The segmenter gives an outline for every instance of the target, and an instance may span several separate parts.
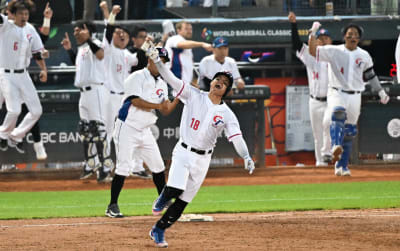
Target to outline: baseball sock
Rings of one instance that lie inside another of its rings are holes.
[[[152,173],[153,179],[153,181],[157,189],[159,195],[160,195],[166,183],[165,182],[165,172],[163,171],[159,173]]]
[[[185,208],[188,204],[188,202],[186,202],[178,198],[177,198],[174,203],[170,206],[160,220],[156,223],[156,227],[157,227],[164,230],[164,229],[168,228],[177,221],[182,214]]]
[[[125,176],[120,176],[122,175],[115,174],[115,175],[112,181],[111,188],[111,196],[110,205],[116,203],[118,203],[118,198],[124,184]]]
[[[37,121],[31,129],[30,131],[32,134],[34,142],[37,143],[41,141],[40,129],[39,125],[39,121]]]

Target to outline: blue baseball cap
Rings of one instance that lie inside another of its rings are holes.
[[[317,39],[320,35],[321,36],[324,35],[330,37],[331,37],[331,36],[328,30],[323,28],[319,30],[318,30],[316,34]]]
[[[218,48],[222,46],[228,46],[228,42],[226,38],[222,37],[219,37],[215,38],[212,45],[214,48]]]
[[[165,59],[165,62],[169,62],[170,60],[169,61],[168,51],[163,47],[156,47],[156,49],[157,49],[159,53],[159,57],[161,58],[161,57]]]

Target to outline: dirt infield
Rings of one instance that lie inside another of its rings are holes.
[[[362,210],[259,213],[253,214],[213,214],[214,222],[179,222],[166,232],[166,238],[172,250],[344,250],[400,250],[400,209],[390,209],[388,210]],[[152,250],[154,246],[147,233],[158,217],[146,216],[144,217],[129,217],[122,219],[112,219],[104,217],[92,218],[84,218],[21,220],[0,220],[0,250]],[[280,167],[256,169],[254,175],[250,176],[242,169],[216,169],[210,170],[204,185],[236,185],[313,183],[391,180],[400,180],[400,166],[386,166],[352,167],[352,177],[334,177],[332,168],[298,167]],[[15,175],[0,175],[0,191],[32,191],[109,189],[109,184],[99,186],[95,180],[81,181],[74,179],[61,180],[52,178],[45,178],[35,175],[24,181],[17,172]],[[124,188],[152,187],[152,181],[133,178],[128,178]],[[78,172],[67,177],[79,176]]]

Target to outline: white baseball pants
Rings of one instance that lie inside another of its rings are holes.
[[[144,162],[153,173],[159,173],[165,170],[165,166],[158,146],[156,140],[151,132],[150,127],[140,130],[128,125],[121,120],[117,119],[115,123],[115,127],[113,137],[115,145],[117,161],[115,173],[122,176],[129,176],[129,172],[135,164],[133,156],[140,155]]]
[[[314,140],[315,154],[316,162],[316,166],[324,165],[323,155],[330,155],[330,131],[329,124],[325,123],[324,122],[327,105],[327,102],[318,101],[310,97],[309,102],[309,111]]]
[[[42,107],[36,90],[28,72],[20,73],[6,73],[2,69],[0,80],[0,88],[6,102],[7,114],[0,128],[0,138],[5,139],[11,137],[17,141],[21,141],[26,134],[39,119],[42,113]],[[29,111],[25,116],[21,123],[16,128],[16,123],[19,115],[21,112],[21,103],[25,103]]]
[[[331,116],[333,112],[335,107],[340,106],[345,108],[347,119],[344,124],[350,124],[355,125],[357,124],[360,113],[361,105],[361,93],[357,94],[351,94],[345,93],[339,90],[336,90],[332,88],[330,88],[329,87],[327,99],[328,97],[328,106],[327,111],[330,116]]]
[[[191,202],[199,190],[207,174],[212,154],[207,154],[201,155],[188,150],[181,145],[181,141],[178,142],[173,151],[172,156],[172,160],[168,178],[167,186],[168,186],[180,189],[185,191],[178,197],[187,203]]]

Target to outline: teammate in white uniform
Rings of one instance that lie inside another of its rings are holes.
[[[237,88],[242,89],[245,87],[245,83],[240,74],[236,63],[235,59],[228,56],[229,52],[228,42],[226,38],[222,37],[217,37],[213,42],[212,46],[213,48],[213,54],[205,57],[200,61],[199,68],[199,76],[198,83],[201,90],[210,91],[210,84],[211,80],[217,72],[226,71],[231,72],[234,79],[234,83],[233,88]]]
[[[107,117],[106,122],[108,138],[108,142],[111,142],[114,123],[121,105],[124,93],[124,86],[123,84],[125,80],[129,75],[131,67],[138,64],[138,60],[135,54],[130,53],[126,48],[129,42],[129,34],[127,30],[119,26],[115,26],[115,17],[121,10],[120,6],[114,5],[111,13],[110,13],[103,40],[103,46],[104,50],[106,79],[105,84],[110,92],[110,97],[109,102],[106,108],[106,115]]]
[[[309,114],[313,133],[315,150],[316,166],[326,166],[330,161],[331,156],[330,151],[330,132],[329,128],[330,122],[330,116],[326,113],[327,103],[328,81],[328,71],[329,63],[323,61],[317,62],[315,57],[311,56],[307,45],[301,42],[298,32],[296,20],[296,15],[292,12],[290,12],[289,19],[291,26],[292,47],[295,52],[297,57],[303,62],[306,67],[310,93],[309,106]],[[316,34],[317,38],[317,42],[320,46],[333,44],[329,33],[326,29],[320,29]]]
[[[154,109],[158,109],[163,115],[169,114],[175,107],[178,102],[177,98],[171,103],[168,99],[168,90],[167,85],[159,75],[157,68],[153,62],[149,60],[148,66],[142,70],[136,71],[127,78],[124,83],[125,91],[124,100],[121,108],[120,108],[113,135],[116,148],[116,154],[117,160],[115,174],[111,187],[111,200],[106,211],[106,215],[113,218],[123,216],[118,207],[118,198],[124,183],[125,177],[129,176],[129,172],[135,163],[134,158],[138,153],[152,172],[153,180],[159,195],[165,185],[164,163],[159,149],[156,140],[152,134],[150,127],[156,123],[157,119]],[[160,55],[164,62],[168,61],[168,56],[165,48],[158,48]]]
[[[105,79],[104,72],[104,51],[101,47],[101,41],[91,37],[95,31],[95,26],[92,22],[77,21],[74,28],[74,36],[78,45],[78,50],[76,56],[72,50],[71,45],[67,32],[62,43],[65,48],[71,57],[71,61],[75,61],[76,69],[75,80],[74,85],[80,90],[79,111],[80,118],[79,125],[79,132],[83,138],[84,153],[86,162],[80,178],[85,179],[91,176],[94,172],[98,170],[98,182],[111,182],[110,170],[112,165],[112,161],[108,153],[107,135],[106,128],[106,105],[108,104],[109,94],[103,83]],[[100,161],[99,165],[96,165],[96,155]]]
[[[176,29],[178,34],[168,38],[166,42],[165,47],[168,51],[170,59],[170,63],[167,64],[176,77],[182,80],[186,83],[191,84],[193,79],[193,57],[192,48],[196,48],[201,47],[208,51],[212,51],[212,48],[210,44],[202,42],[198,42],[190,40],[192,37],[192,26],[190,23],[183,21],[176,23]]]
[[[150,232],[150,236],[155,242],[158,247],[167,247],[168,245],[164,238],[164,231],[178,220],[188,203],[190,203],[198,191],[206,176],[210,163],[213,150],[218,136],[224,132],[229,141],[233,142],[235,148],[238,153],[245,161],[245,167],[251,174],[254,169],[254,163],[250,156],[245,142],[243,139],[238,121],[235,115],[226,104],[221,100],[230,90],[233,83],[233,78],[231,74],[227,72],[220,72],[215,75],[211,84],[210,92],[204,92],[194,87],[175,77],[171,71],[162,63],[158,57],[158,51],[151,47],[148,54],[150,58],[154,61],[163,79],[172,86],[177,95],[175,96],[185,104],[182,115],[180,126],[180,139],[174,149],[167,184],[163,191],[153,204],[153,214],[158,215],[162,212],[166,205],[175,197],[175,200],[167,210],[160,220],[155,224]]]
[[[352,146],[352,139],[357,133],[357,123],[361,107],[361,94],[365,89],[365,83],[368,82],[371,86],[373,90],[378,92],[382,104],[388,104],[389,97],[382,88],[378,79],[373,69],[373,62],[371,57],[368,52],[358,47],[362,33],[362,28],[354,24],[347,25],[343,30],[343,35],[345,44],[337,45],[333,45],[317,46],[315,35],[320,25],[318,22],[314,22],[311,30],[312,32],[309,41],[309,48],[310,54],[316,57],[317,61],[325,61],[330,63],[328,99],[328,113],[332,115],[330,129],[332,148],[332,159],[335,164],[335,175],[340,176],[351,176],[348,164]]]
[[[397,83],[400,83],[400,34],[399,34],[396,45],[395,52],[396,71],[397,77]]]
[[[42,113],[42,109],[38,95],[31,79],[26,69],[30,63],[30,58],[33,56],[41,69],[40,76],[40,81],[47,82],[47,70],[45,62],[41,56],[41,52],[44,48],[41,39],[33,26],[27,23],[29,16],[29,12],[34,5],[30,0],[23,1],[12,1],[8,7],[9,11],[15,18],[14,22],[8,20],[6,16],[0,15],[0,36],[5,39],[0,39],[0,66],[1,70],[0,77],[0,85],[1,91],[6,101],[7,113],[3,123],[0,127],[0,145],[3,149],[7,143],[12,147],[21,148],[17,146],[22,144],[22,140],[25,135],[32,127],[40,117]],[[21,103],[25,103],[29,111],[26,115],[21,123],[16,127],[17,118],[21,111]]]

